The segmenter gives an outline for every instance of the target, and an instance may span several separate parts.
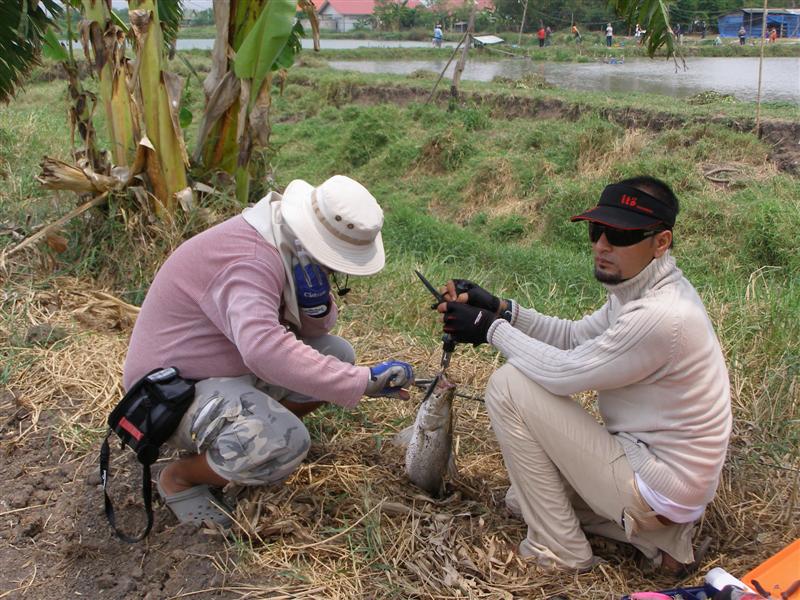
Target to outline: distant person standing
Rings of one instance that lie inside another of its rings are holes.
[[[674,35],[676,36],[679,45],[682,45],[683,41],[683,31],[681,26],[678,22],[674,30]]]
[[[741,46],[744,46],[746,41],[746,30],[743,24],[739,29],[738,32],[739,42]]]
[[[607,47],[611,47],[613,43],[613,28],[611,24],[612,23],[608,23],[606,27],[606,43]]]
[[[638,22],[635,26],[635,28],[634,37],[637,45],[641,45],[642,41],[642,37],[643,31],[641,28],[639,23]]]
[[[571,30],[574,40],[576,44],[581,44],[582,39],[581,36],[580,32],[578,28],[575,24],[573,24]]]
[[[552,30],[550,26],[547,26],[545,30],[545,34],[546,36],[545,41],[545,45],[550,47],[551,43]]]
[[[433,45],[437,48],[441,48],[443,37],[443,33],[441,24],[436,24],[434,28],[433,37]]]
[[[538,30],[537,35],[539,46],[540,48],[544,47],[546,38],[546,30],[543,24],[540,24],[540,28]]]
[[[772,27],[769,33],[769,43],[773,43],[777,40],[778,36],[776,28]]]

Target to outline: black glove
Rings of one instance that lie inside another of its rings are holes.
[[[476,346],[487,342],[487,331],[497,316],[488,310],[478,308],[467,304],[455,302],[447,302],[444,317],[444,324],[443,331],[452,335],[457,343],[471,343]]]
[[[457,295],[467,292],[468,298],[468,304],[472,306],[487,310],[494,314],[498,313],[501,303],[500,299],[476,284],[468,280],[462,279],[453,279]]]

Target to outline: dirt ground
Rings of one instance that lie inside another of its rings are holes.
[[[0,468],[0,598],[46,599],[83,597],[96,598],[145,598],[149,600],[179,597],[193,592],[192,598],[221,597],[213,591],[224,586],[224,575],[215,567],[212,557],[224,556],[226,547],[220,536],[199,534],[194,528],[180,525],[163,506],[156,506],[156,521],[152,532],[145,542],[133,545],[122,542],[113,536],[102,511],[103,499],[96,459],[91,453],[81,460],[64,453],[63,445],[53,437],[54,414],[44,410],[39,416],[35,429],[20,439],[22,433],[33,428],[34,412],[21,405],[13,393],[6,389],[0,396],[1,447],[3,456]],[[131,533],[144,524],[138,466],[134,462],[123,466],[111,483],[123,526]]]
[[[236,516],[243,525],[235,536],[225,539],[216,532],[180,526],[168,510],[156,502],[154,530],[144,542],[130,545],[115,538],[105,519],[97,458],[105,418],[120,396],[121,365],[134,315],[83,280],[50,280],[42,284],[9,285],[0,298],[6,319],[0,323],[0,348],[16,363],[0,368],[4,383],[0,394],[0,599],[96,598],[100,599],[257,598],[476,598],[507,600],[518,598],[618,598],[629,591],[673,588],[675,582],[648,571],[631,548],[592,538],[595,553],[609,562],[584,575],[546,573],[520,559],[514,550],[525,531],[523,522],[510,518],[502,503],[508,480],[482,404],[471,399],[458,399],[455,448],[459,473],[442,501],[423,497],[404,477],[401,452],[388,441],[414,417],[416,402],[370,401],[353,412],[334,412],[309,425],[313,442],[308,457],[289,481],[277,490],[255,488],[239,501]],[[713,544],[698,573],[682,584],[697,585],[708,570],[717,566],[743,574],[793,540],[798,532],[797,471],[791,455],[767,469],[751,459],[746,422],[734,434],[731,452],[718,495],[701,522],[696,538],[711,536]],[[371,324],[353,318],[342,332],[366,362],[374,361],[390,346],[397,356],[431,373],[439,354],[419,347],[413,340],[394,334],[389,338],[369,333]],[[114,443],[111,488],[121,527],[132,533],[144,524],[139,463]],[[496,364],[476,350],[461,349],[448,373],[464,392],[479,393]]]

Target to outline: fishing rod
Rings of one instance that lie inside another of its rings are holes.
[[[427,388],[435,382],[437,377],[432,378],[418,379],[414,381],[414,385],[421,388]],[[466,399],[476,401],[483,403],[486,401],[482,396],[465,394],[460,392],[456,391],[454,396]]]

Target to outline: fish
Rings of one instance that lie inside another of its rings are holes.
[[[418,410],[414,423],[397,434],[395,441],[398,445],[406,446],[405,471],[412,483],[438,499],[445,494],[445,477],[454,477],[457,472],[452,450],[453,430],[456,418],[453,411],[453,399],[457,388],[443,376],[438,376],[432,382]]]

